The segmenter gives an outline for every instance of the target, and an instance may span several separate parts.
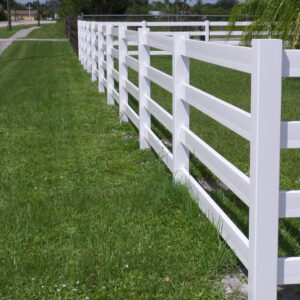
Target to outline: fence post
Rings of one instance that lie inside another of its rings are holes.
[[[87,69],[86,61],[87,57],[87,34],[86,23],[84,20],[83,25],[83,66],[86,71]]]
[[[147,77],[147,65],[150,65],[150,47],[146,45],[147,37],[146,35],[150,32],[149,28],[139,28],[138,31],[139,40],[138,45],[139,74],[139,120],[140,118],[139,127],[139,133],[140,149],[145,149],[150,148],[150,146],[145,135],[145,126],[151,128],[151,115],[146,108],[147,97],[150,97],[150,81]]]
[[[78,20],[77,22],[78,34],[78,57],[81,64],[82,64],[82,53],[81,49],[82,45],[81,40],[81,21]]]
[[[112,90],[114,87],[114,80],[112,75],[112,71],[114,64],[114,60],[112,55],[113,41],[112,28],[114,27],[110,24],[109,24],[107,25],[106,26],[106,34],[107,50],[106,48],[107,56],[106,54],[107,60],[107,103],[110,105],[114,105],[114,101],[113,97]]]
[[[205,42],[209,42],[210,40],[210,22],[209,20],[205,20]]]
[[[280,141],[281,107],[282,63],[282,40],[268,39],[270,40],[253,40],[253,66],[251,88],[251,109],[252,131],[250,154],[250,176],[251,192],[249,230],[249,288],[248,295],[249,299],[254,300],[277,299],[277,273],[278,251],[278,227],[280,161]]]
[[[180,180],[180,170],[184,168],[189,172],[189,151],[185,148],[181,142],[180,137],[180,133],[182,126],[189,127],[189,120],[190,116],[189,109],[189,105],[181,99],[183,99],[184,88],[183,83],[189,83],[190,75],[190,58],[183,56],[184,46],[184,39],[189,39],[189,34],[182,32],[175,32],[173,38],[173,54],[172,58],[173,80],[173,97],[172,101],[173,123],[173,159],[174,157],[173,174],[175,180]]]
[[[104,81],[104,77],[105,75],[103,63],[104,63],[105,56],[104,47],[105,43],[104,30],[103,26],[101,23],[97,23],[98,25],[98,91],[101,92],[105,92]]]
[[[128,27],[123,25],[118,27],[119,29],[118,42],[119,40],[119,111],[120,121],[123,122],[127,122],[128,118],[125,112],[124,106],[128,103],[128,93],[126,89],[125,88],[125,81],[128,77],[128,70],[127,66],[125,62],[125,57],[128,53],[127,41],[125,38],[125,32],[127,28]]]
[[[85,22],[85,61],[84,59],[85,70],[88,71],[88,22]]]
[[[95,43],[96,41],[96,31],[95,33],[96,26],[96,22],[92,22],[91,25],[91,56],[92,60],[91,64],[92,80],[93,82],[97,80],[96,71],[97,70],[96,65],[96,59],[95,61],[96,55]]]
[[[89,65],[89,22],[86,22],[86,70],[88,73]]]
[[[87,54],[88,60],[87,58],[88,63],[87,70],[90,74],[92,70],[91,71],[92,62],[91,53],[92,55],[91,50],[91,22],[87,22],[88,33],[87,38],[87,48],[88,52]]]
[[[84,34],[83,31],[83,23],[81,20],[80,25],[80,48],[81,46],[80,53],[81,53],[80,56],[81,60],[80,58],[80,61],[83,66],[84,47],[83,34]]]

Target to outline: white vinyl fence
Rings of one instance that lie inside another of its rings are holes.
[[[288,191],[279,191],[280,165],[280,149],[300,148],[300,121],[281,122],[281,86],[283,77],[300,77],[300,50],[283,50],[282,40],[268,39],[253,40],[251,48],[206,42],[190,39],[188,32],[174,32],[171,37],[164,34],[152,33],[145,25],[137,30],[128,30],[129,23],[102,23],[79,21],[79,59],[86,70],[91,73],[93,81],[99,80],[99,92],[107,92],[107,102],[111,105],[118,103],[121,121],[125,122],[129,120],[139,129],[140,149],[153,148],[173,174],[175,179],[188,185],[193,196],[197,199],[200,208],[218,228],[221,235],[249,271],[249,299],[262,300],[277,299],[277,284],[300,284],[300,257],[278,257],[278,228],[279,218],[291,218],[300,217],[300,190]],[[190,58],[251,74],[251,114],[207,93],[189,84]],[[191,105],[250,142],[250,178],[243,173],[190,130],[189,125],[189,109]],[[189,171],[189,155],[190,151],[249,207],[249,240],[191,175]],[[150,65],[150,47],[172,55],[172,77]],[[172,93],[172,115],[162,108],[150,95],[150,80]],[[173,134],[172,152],[171,153],[151,129],[151,114]],[[139,73],[139,83],[138,87],[128,80],[128,67]],[[128,105],[128,92],[139,102],[139,110],[138,114]],[[128,45],[133,42],[138,45],[138,59],[130,55]],[[119,66],[119,72],[114,67],[114,63],[117,59]],[[113,84],[115,80],[119,85],[119,93]]]

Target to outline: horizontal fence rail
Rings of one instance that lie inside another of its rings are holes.
[[[237,47],[229,45],[220,45],[217,47],[212,43],[204,43],[206,42],[199,43],[198,41],[190,40],[185,40],[185,55],[192,58],[225,67],[244,72],[251,73],[251,68],[252,64],[251,62],[252,58],[251,53],[251,48],[241,47]]]
[[[202,140],[191,131],[187,128],[183,127],[181,140],[183,144],[192,153],[209,169],[223,182],[249,207],[250,189],[250,183],[249,178],[233,165]]]
[[[300,121],[296,121],[292,122],[282,122],[281,125],[281,148],[300,148]]]
[[[235,132],[246,139],[250,141],[251,127],[251,116],[249,113],[242,110],[220,99],[194,87],[188,84],[184,84],[184,93],[183,100],[197,109]]]
[[[92,80],[98,80],[100,92],[107,92],[107,101],[109,105],[118,104],[121,122],[131,121],[139,131],[141,149],[152,148],[159,156],[173,174],[174,180],[185,183],[207,217],[217,228],[224,239],[249,271],[249,299],[261,300],[277,298],[277,284],[300,284],[300,257],[278,257],[278,222],[280,218],[300,218],[300,191],[279,191],[279,181],[280,149],[300,148],[300,121],[281,121],[281,85],[283,77],[300,77],[300,50],[283,50],[282,41],[270,39],[252,40],[252,47],[243,47],[210,42],[210,37],[207,33],[208,26],[227,26],[228,22],[133,22],[96,22],[78,21],[79,59],[85,69],[92,74]],[[190,84],[190,58],[251,74],[251,113],[247,112]],[[193,132],[189,126],[190,116],[189,107],[193,107],[250,142],[250,176],[246,175]],[[245,236],[242,232],[189,172],[190,152],[230,189],[249,209],[249,237]],[[149,27],[204,26],[204,40],[191,39],[192,32],[151,32]],[[172,113],[168,112],[151,97],[151,81],[172,94]],[[172,55],[172,76],[151,66],[151,55]],[[159,138],[151,128],[151,115],[173,135],[172,148]],[[128,76],[128,67],[138,73],[138,84],[131,82]],[[134,109],[128,102],[128,93],[137,101],[138,109]],[[223,31],[217,30],[209,35],[225,35]],[[238,26],[246,26],[251,23],[242,22]],[[237,32],[237,36],[243,33]]]
[[[212,21],[206,20],[207,21],[173,22],[148,22],[144,21],[138,22],[101,22],[101,24],[109,24],[113,23],[116,28],[113,32],[113,36],[117,36],[117,27],[120,26],[125,25],[130,28],[127,33],[126,39],[131,42],[137,42],[137,32],[134,30],[131,28],[142,27],[149,27],[154,31],[150,33],[157,33],[163,35],[174,36],[174,30],[178,31],[184,28],[184,30],[188,30],[190,36],[193,37],[203,39],[203,41],[212,41],[216,43],[224,43],[228,44],[237,45],[240,43],[240,39],[243,33],[243,30],[236,30],[231,32],[231,36],[228,38],[228,29],[229,22]],[[241,27],[245,27],[249,26],[252,22],[236,22],[236,26]],[[266,32],[261,35],[268,37],[270,34],[270,32]],[[161,28],[169,29],[167,31],[162,31]],[[132,33],[135,31],[136,34]]]
[[[249,266],[249,241],[246,237],[241,231],[224,212],[216,203],[210,196],[188,172],[183,168],[180,173],[181,179],[184,182],[188,185],[190,189],[192,194],[198,202],[200,208],[219,230],[221,235],[230,247],[233,249],[240,260],[244,265],[247,269]]]

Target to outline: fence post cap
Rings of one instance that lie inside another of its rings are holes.
[[[108,34],[112,34],[113,25],[111,24],[107,24],[106,27],[106,33]]]
[[[122,24],[123,25],[118,25],[119,35],[120,38],[125,38],[125,31],[127,30],[127,26]]]

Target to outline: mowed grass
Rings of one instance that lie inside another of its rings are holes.
[[[17,32],[21,30],[22,29],[31,28],[29,27],[37,26],[35,25],[21,25],[19,26],[12,26],[12,30],[10,31],[8,31],[7,27],[4,27],[0,28],[0,39],[9,38]]]
[[[118,108],[106,105],[106,96],[98,93],[97,84],[91,83],[90,76],[82,69],[69,43],[23,42],[11,45],[0,58],[1,71],[0,80],[0,182],[0,245],[0,299],[86,299],[170,299],[221,299],[225,297],[220,281],[225,275],[238,271],[237,259],[198,208],[184,187],[173,183],[171,175],[151,150],[139,151],[138,134],[130,123],[119,124]]]
[[[251,92],[250,88],[251,80],[250,75],[240,72],[195,60],[191,60],[190,68],[191,72],[190,79],[191,84],[207,92],[240,108],[250,112],[250,98]],[[204,114],[191,107],[191,115],[190,126],[193,131],[218,152],[249,176],[250,162],[250,143],[244,139]],[[217,202],[248,237],[248,207],[230,191],[218,188],[210,193]],[[300,190],[300,149],[281,150],[281,171],[280,186],[281,190]],[[282,121],[293,121],[300,120],[300,78],[295,78],[283,79]],[[300,224],[299,219],[280,220],[280,241],[279,256],[300,256]],[[190,172],[199,180],[204,180],[212,184],[221,181],[191,154]],[[151,97],[172,114],[172,95],[156,84],[151,83]],[[151,56],[151,65],[167,73],[172,74],[171,56]],[[172,136],[156,119],[152,117],[152,128],[171,150]],[[137,85],[137,73],[130,70],[129,78]],[[133,108],[138,109],[138,103],[130,96],[130,102]]]
[[[64,27],[64,23],[62,22],[63,21],[52,24],[42,24],[40,28],[40,29],[33,31],[27,36],[27,38],[54,39],[62,38],[66,38],[65,30]]]

